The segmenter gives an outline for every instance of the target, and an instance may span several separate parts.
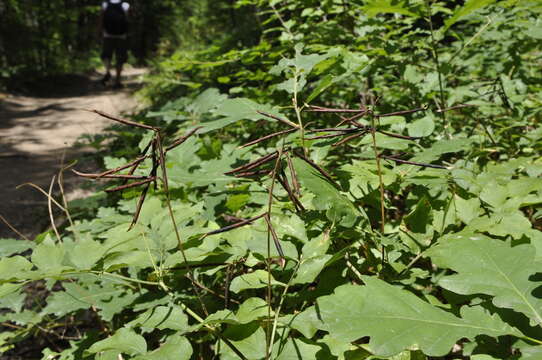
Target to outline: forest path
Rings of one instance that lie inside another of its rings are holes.
[[[99,82],[101,75],[97,73],[91,76],[70,75],[45,81],[34,87],[38,96],[24,96],[0,94],[0,214],[14,227],[27,237],[32,238],[48,227],[47,197],[27,185],[16,190],[17,185],[30,182],[39,186],[47,191],[54,175],[72,159],[96,150],[88,146],[82,147],[74,147],[75,142],[84,135],[98,135],[112,122],[84,109],[94,109],[115,115],[125,114],[134,111],[137,107],[137,102],[132,93],[140,86],[144,69],[127,68],[123,74],[124,88],[120,90],[113,90],[106,88]],[[65,194],[68,200],[82,197],[89,192],[79,189],[83,181],[67,171],[64,175]],[[0,221],[0,238],[18,237],[6,224]],[[97,166],[91,162],[78,165],[78,169],[87,169]]]

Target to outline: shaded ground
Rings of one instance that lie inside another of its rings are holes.
[[[132,93],[139,85],[143,69],[126,69],[124,76],[126,87],[121,90],[112,90],[104,87],[99,83],[100,75],[85,76],[71,75],[53,79],[45,79],[32,87],[32,96],[18,96],[0,94],[0,214],[12,225],[27,237],[31,238],[41,232],[49,225],[46,197],[31,187],[15,188],[20,184],[31,182],[47,190],[53,176],[57,174],[62,165],[79,156],[92,150],[92,148],[74,148],[73,144],[84,134],[99,134],[111,122],[84,109],[95,109],[116,115],[133,111],[137,105]],[[65,176],[66,195],[69,200],[86,195],[85,191],[80,189],[81,180],[67,172]],[[18,236],[0,221],[0,238]],[[93,167],[93,163],[78,165],[78,169]]]

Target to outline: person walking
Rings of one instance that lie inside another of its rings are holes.
[[[111,78],[112,59],[114,53],[116,64],[115,63],[116,76],[113,88],[122,88],[121,77],[123,65],[127,59],[127,54],[128,46],[127,42],[128,28],[128,21],[130,6],[128,2],[120,0],[107,0],[102,3],[101,21],[100,21],[103,40],[101,57],[106,69],[106,73],[100,82],[105,86]]]

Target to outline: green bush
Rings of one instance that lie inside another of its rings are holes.
[[[537,23],[541,5],[528,1],[470,1],[455,7],[439,2],[408,1],[322,2],[237,2],[259,6],[264,36],[258,45],[221,54],[220,46],[189,54],[179,52],[159,62],[145,93],[154,105],[130,126],[142,128],[138,149],[127,149],[125,157],[105,157],[107,170],[131,164],[123,170],[101,175],[123,174],[131,186],[107,182],[106,191],[123,191],[116,206],[98,208],[95,219],[76,220],[58,238],[50,233],[34,242],[4,239],[0,246],[0,306],[6,309],[2,321],[11,327],[2,333],[3,350],[15,352],[24,340],[47,337],[54,346],[46,345],[42,359],[209,359],[424,359],[428,358],[537,359],[540,352],[542,315],[538,275],[542,249],[540,226],[542,194],[540,150],[540,75]]]

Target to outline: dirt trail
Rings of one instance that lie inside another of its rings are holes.
[[[39,96],[20,96],[0,95],[0,214],[12,225],[30,239],[45,229],[49,224],[46,198],[36,190],[29,187],[15,188],[20,184],[31,182],[47,190],[53,176],[57,174],[65,157],[65,162],[93,149],[89,148],[74,148],[73,144],[84,134],[97,135],[112,122],[83,109],[95,109],[116,115],[130,113],[138,107],[132,94],[139,86],[144,69],[126,69],[123,75],[125,88],[121,90],[106,89],[99,82],[99,73],[92,76],[67,76],[42,83],[35,89]],[[86,195],[79,187],[82,181],[69,173],[65,173],[66,194],[69,200]],[[18,236],[0,221],[0,238]]]

